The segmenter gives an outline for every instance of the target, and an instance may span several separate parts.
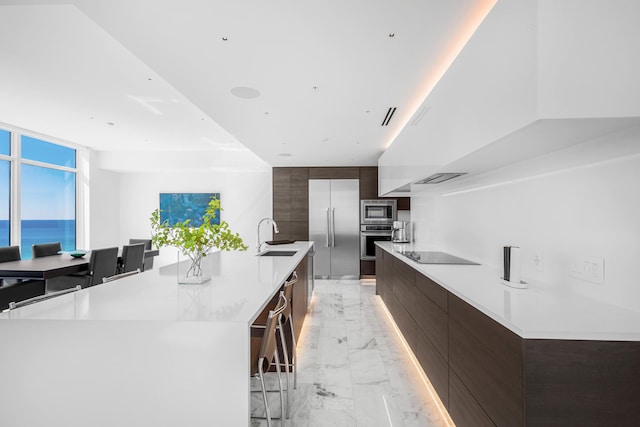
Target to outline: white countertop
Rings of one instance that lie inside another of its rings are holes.
[[[88,320],[130,320],[251,322],[264,307],[312,246],[312,242],[298,242],[284,245],[266,246],[271,251],[298,251],[292,256],[257,256],[255,250],[224,252],[214,252],[211,256],[213,264],[213,275],[211,280],[203,284],[177,284],[176,264],[150,270],[143,273],[79,291],[76,295],[68,294],[15,310],[11,314],[11,319]],[[8,317],[8,313],[0,313],[0,320]]]
[[[375,242],[378,246],[385,250],[431,279],[453,294],[462,299],[523,338],[532,339],[547,339],[640,341],[640,313],[594,300],[571,292],[561,286],[530,283],[528,289],[516,289],[501,284],[499,278],[502,272],[482,265],[446,265],[418,264],[398,252],[409,250],[422,250],[409,244],[394,244],[390,242]]]
[[[57,426],[74,427],[141,426],[172,427],[180,425],[202,427],[214,425],[249,426],[250,390],[249,366],[250,344],[249,325],[299,263],[304,260],[312,242],[298,242],[294,244],[271,246],[270,250],[297,250],[296,255],[283,257],[256,256],[255,251],[214,253],[210,259],[214,261],[213,278],[202,285],[177,284],[176,265],[156,269],[26,306],[0,315],[0,339],[7,344],[0,353],[0,411],[3,423],[12,427]],[[41,396],[34,411],[34,390]]]

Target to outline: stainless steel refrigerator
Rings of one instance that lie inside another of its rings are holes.
[[[309,237],[314,243],[316,253],[314,258],[315,276],[319,278],[359,278],[360,265],[359,242],[359,179],[311,179],[309,183]]]

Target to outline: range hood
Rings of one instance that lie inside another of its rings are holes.
[[[428,177],[415,182],[415,184],[438,184],[449,180],[467,174],[465,173],[438,173],[432,175]]]

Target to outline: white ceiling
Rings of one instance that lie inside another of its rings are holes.
[[[441,73],[496,0],[412,0],[398,1],[362,0],[311,2],[299,1],[136,0],[0,1],[0,123],[103,151],[155,152],[188,151],[218,159],[219,166],[269,165],[273,166],[372,165],[416,111]],[[388,127],[380,126],[390,106],[398,108]],[[259,94],[252,98],[237,97],[232,91],[242,94]]]

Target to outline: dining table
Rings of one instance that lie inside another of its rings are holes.
[[[0,263],[0,278],[27,279],[40,279],[45,280],[80,272],[87,270],[89,262],[88,258],[84,257],[75,258],[68,255],[54,255],[24,260],[19,260]]]
[[[90,251],[84,257],[73,257],[68,254],[62,254],[30,259],[12,261],[0,263],[0,278],[25,279],[38,279],[45,280],[80,272],[87,270],[90,257]],[[158,256],[159,250],[145,250],[145,260],[150,257]]]

